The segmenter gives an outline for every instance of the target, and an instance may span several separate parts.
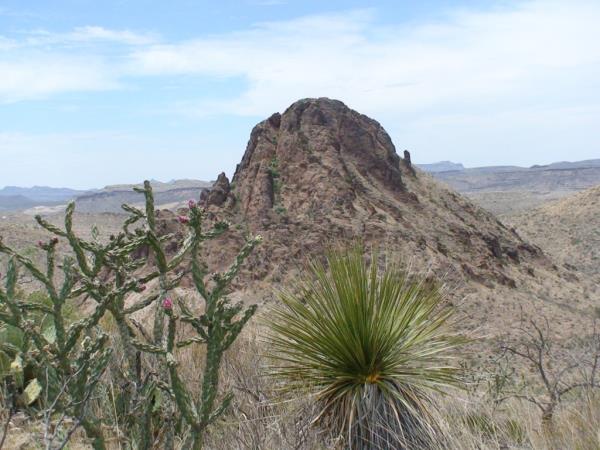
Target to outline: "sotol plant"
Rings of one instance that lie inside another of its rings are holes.
[[[285,381],[284,388],[313,395],[320,406],[316,421],[343,439],[346,447],[356,449],[408,449],[433,447],[440,436],[430,395],[431,391],[442,391],[457,382],[457,373],[451,352],[464,340],[446,328],[452,311],[441,306],[443,296],[438,288],[408,275],[392,264],[379,271],[375,254],[368,263],[361,248],[357,247],[347,252],[336,252],[328,254],[326,266],[316,261],[310,264],[310,273],[299,282],[294,291],[280,294],[282,305],[274,309],[269,319],[270,331],[268,339],[272,349],[273,374]]]
[[[122,439],[129,438],[129,444],[138,449],[174,448],[175,434],[191,436],[188,445],[200,449],[206,428],[225,411],[231,400],[231,393],[218,402],[219,372],[222,357],[255,311],[255,306],[230,305],[226,297],[227,290],[243,262],[261,238],[250,238],[228,271],[213,275],[213,283],[205,283],[206,274],[198,257],[202,242],[217,237],[227,230],[228,224],[220,222],[206,231],[203,227],[204,211],[192,200],[189,204],[189,215],[178,218],[189,230],[176,254],[169,257],[163,245],[174,236],[158,234],[151,185],[145,181],[144,187],[136,190],[145,196],[145,209],[122,205],[130,216],[124,223],[123,232],[102,244],[94,237],[89,242],[76,235],[73,229],[74,204],[68,205],[63,230],[36,216],[39,224],[55,236],[47,243],[38,243],[46,255],[47,264],[44,270],[0,241],[0,252],[10,257],[4,288],[0,288],[0,325],[17,331],[22,338],[17,347],[6,340],[0,343],[2,354],[13,357],[6,383],[14,400],[45,422],[45,448],[64,448],[75,430],[82,425],[95,449],[105,449],[105,426],[120,430]],[[176,349],[190,345],[206,345],[207,355],[203,377],[198,377],[199,389],[190,389],[180,375]],[[203,313],[195,316],[190,305],[178,300],[178,313],[169,294],[188,271],[187,258],[191,259],[191,269],[196,288],[204,301]],[[24,267],[47,291],[51,304],[29,302],[22,299],[18,289],[18,266]],[[98,388],[109,365],[114,366],[123,383],[109,401],[111,405],[120,404],[117,414],[106,413],[106,408],[98,407]],[[66,319],[70,304],[77,298],[91,299],[96,305],[84,319],[69,323]],[[123,355],[112,355],[108,333],[102,327],[102,318],[109,314],[115,324]],[[132,314],[147,308],[155,308],[150,332],[134,320]],[[147,247],[154,257],[155,269],[142,275],[139,270],[147,261],[134,256],[141,247]],[[158,289],[132,305],[125,301],[132,293],[144,293],[147,283],[158,278]],[[68,243],[74,258],[65,258],[59,266],[56,261],[56,248],[60,238]],[[191,325],[198,335],[178,342],[175,331],[179,323]],[[23,384],[24,367],[44,376]],[[50,317],[51,321],[32,320],[35,314]],[[59,278],[56,274],[57,266],[63,271]],[[50,378],[56,388],[50,390]],[[138,224],[133,232],[128,228]]]

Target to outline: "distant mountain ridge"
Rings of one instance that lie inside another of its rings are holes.
[[[588,159],[590,160],[585,160],[573,162],[569,162],[565,161],[561,162],[557,162],[546,165],[535,165],[530,167],[530,169],[548,169],[553,170],[568,169],[583,168],[600,167],[600,159]]]
[[[416,164],[416,166],[423,170],[427,172],[439,172],[456,171],[460,171],[466,168],[460,163],[456,163],[449,161],[441,161],[436,163],[424,164]]]
[[[0,190],[0,211],[18,211],[43,206],[55,207],[64,204],[75,199],[78,210],[89,213],[120,212],[122,203],[139,202],[139,194],[133,193],[133,187],[142,185],[128,184],[106,186],[102,189],[78,190],[66,188],[55,188],[42,186],[24,187],[8,186]],[[152,181],[156,201],[158,206],[175,204],[185,202],[190,198],[198,199],[200,194],[203,190],[212,186],[212,182],[185,179],[166,182]]]
[[[121,205],[125,203],[132,204],[140,204],[141,199],[139,194],[133,191],[134,187],[142,185],[111,185],[97,191],[78,196],[75,200],[77,209],[79,212],[94,213],[112,212],[117,213],[122,212]],[[151,180],[156,205],[163,208],[175,208],[180,204],[184,204],[190,199],[198,200],[202,191],[211,187],[213,183],[204,181],[196,180],[184,179],[182,180],[174,180],[165,183],[155,180]]]
[[[0,190],[0,197],[17,196],[22,196],[35,202],[52,202],[68,200],[85,193],[89,191],[66,188],[56,188],[44,186],[23,187],[11,186],[6,186]]]
[[[0,190],[0,210],[4,211],[19,210],[29,208],[36,206],[52,206],[64,203],[75,198],[77,196],[89,192],[87,191],[64,188],[56,188],[44,186],[23,187],[11,186],[6,186]]]
[[[496,214],[510,214],[514,212],[520,212],[538,206],[547,201],[561,198],[600,184],[600,158],[582,161],[570,162],[558,162],[546,165],[536,165],[528,168],[516,166],[497,166],[470,168],[459,170],[449,171],[427,170],[427,165],[420,167],[424,170],[430,172],[434,178],[445,183],[462,194],[466,195],[480,205]]]
[[[567,169],[590,168],[600,167],[600,159],[590,159],[578,161],[563,161],[542,165],[534,165],[527,167],[511,165],[493,166],[466,167],[461,163],[457,163],[450,161],[441,161],[433,163],[423,164],[414,164],[419,168],[427,172],[435,173],[440,172],[460,171],[481,172],[495,172],[518,171],[558,170]]]
[[[157,180],[150,180],[154,192],[163,192],[178,189],[201,188],[207,188],[212,186],[213,182],[210,182],[192,179],[178,179],[166,182],[162,182]],[[89,194],[108,192],[115,192],[130,191],[135,187],[143,187],[142,183],[136,184],[126,184],[108,185],[101,189],[95,191]]]
[[[0,211],[9,211],[15,209],[19,209],[36,206],[36,202],[22,195],[0,195]]]

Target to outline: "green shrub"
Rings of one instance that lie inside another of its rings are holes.
[[[392,263],[382,270],[378,268],[376,253],[367,261],[360,246],[346,252],[332,252],[327,257],[327,265],[313,260],[308,275],[298,282],[294,292],[283,292],[280,296],[282,305],[275,308],[270,316],[268,341],[273,359],[272,373],[286,383],[283,389],[313,395],[320,406],[316,421],[344,439],[348,448],[367,449],[405,449],[433,447],[441,436],[430,394],[434,391],[443,391],[457,383],[457,369],[453,362],[452,351],[464,341],[446,328],[452,311],[442,306],[443,296],[439,288],[423,280],[414,278]]]

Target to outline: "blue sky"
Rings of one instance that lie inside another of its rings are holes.
[[[336,98],[383,123],[398,149],[410,148],[415,162],[451,160],[470,166],[505,164],[530,165],[556,161],[600,158],[600,5],[598,1],[326,1],[296,0],[178,1],[57,0],[53,1],[0,1],[0,185],[44,185],[88,188],[152,178],[166,181],[175,178],[214,179],[221,170],[230,175],[241,158],[252,126],[273,112],[283,110],[298,98],[324,96]]]

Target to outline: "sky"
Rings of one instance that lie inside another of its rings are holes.
[[[252,126],[273,113],[282,111],[299,98],[324,96],[341,100],[350,107],[379,121],[389,133],[399,153],[408,148],[416,164],[450,160],[472,167],[491,165],[523,165],[600,158],[600,2],[579,0],[547,1],[391,0],[387,1],[327,0],[152,1],[148,0],[0,0],[0,186],[62,186],[85,189],[149,179],[168,180],[186,178],[213,180],[222,170],[231,176],[243,154]]]

